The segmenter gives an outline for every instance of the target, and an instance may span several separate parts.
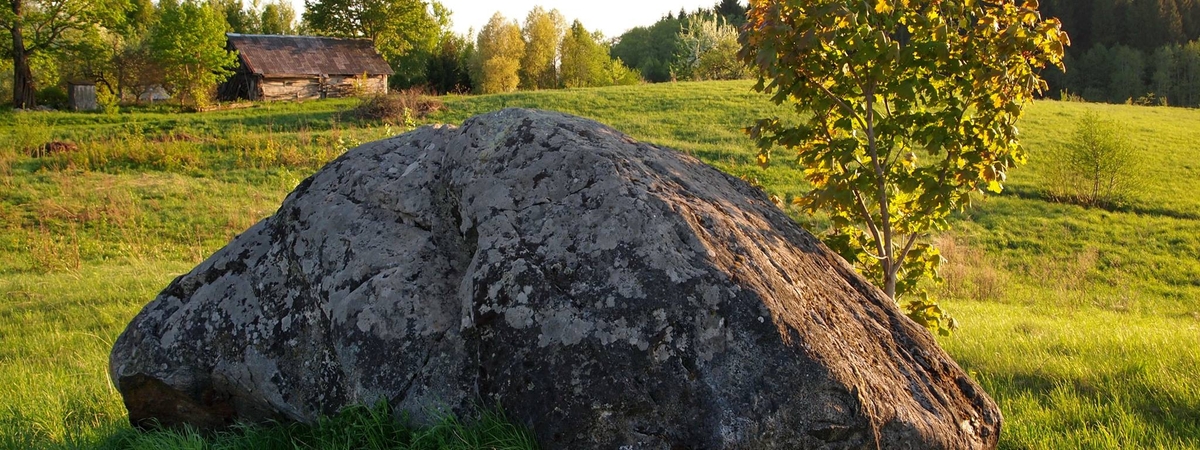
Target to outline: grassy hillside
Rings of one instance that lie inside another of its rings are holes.
[[[1005,448],[1200,448],[1200,243],[1200,110],[1041,102],[1032,105],[1021,128],[1032,162],[1011,172],[1009,188],[955,218],[954,230],[938,238],[948,259],[942,295],[963,328],[941,342],[998,400],[1007,421],[1000,444]],[[133,315],[175,276],[187,270],[252,223],[270,214],[295,183],[350,146],[402,131],[382,124],[354,122],[340,115],[353,101],[326,101],[187,115],[145,112],[133,114],[0,113],[0,342],[0,448],[126,446],[140,441],[127,427],[120,401],[105,374],[110,344]],[[758,179],[770,192],[790,199],[804,190],[798,167],[782,160],[766,170],[753,165],[753,145],[737,130],[758,116],[790,114],[751,92],[747,82],[712,82],[444,98],[449,110],[430,119],[454,124],[471,115],[508,106],[539,107],[591,117],[643,140],[679,149],[731,173]],[[1045,173],[1077,120],[1089,110],[1124,124],[1145,163],[1139,190],[1124,211],[1108,211],[1047,202]],[[78,143],[78,151],[38,158],[28,156],[32,148],[55,138]],[[795,216],[802,223],[820,232],[820,218]]]

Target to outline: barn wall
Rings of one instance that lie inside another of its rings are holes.
[[[361,82],[361,76],[347,75],[330,75],[327,80],[327,85],[326,89],[328,97],[348,97],[360,94],[364,95],[387,94],[387,79],[386,75],[377,75],[368,77]]]
[[[321,84],[319,78],[280,78],[264,77],[259,85],[262,100],[272,101],[277,100],[305,100],[322,98]]]
[[[362,81],[360,76],[346,75],[331,75],[324,78],[323,84],[321,77],[314,76],[310,78],[294,77],[274,77],[266,76],[258,82],[259,99],[270,101],[285,100],[303,100],[325,98],[349,97],[359,94],[370,95],[387,93],[387,75],[381,75],[371,76]]]

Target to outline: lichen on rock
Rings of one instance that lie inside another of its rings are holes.
[[[762,192],[679,152],[639,142],[594,121],[546,111],[508,109],[470,119],[460,127],[434,126],[355,148],[301,183],[275,214],[245,232],[189,273],[177,278],[135,318],[115,344],[109,369],[134,422],[223,427],[238,421],[286,420],[309,421],[351,405],[382,400],[419,421],[441,412],[469,413],[472,404],[499,404],[549,448],[992,448],[997,442],[1002,417],[993,402],[922,330],[840,259],[771,204]]]

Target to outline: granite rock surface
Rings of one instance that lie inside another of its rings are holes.
[[[134,422],[219,428],[241,421],[285,420],[310,421],[350,405],[384,401],[421,423],[442,412],[469,414],[474,405],[499,404],[549,449],[856,448],[970,449],[996,447],[1002,421],[998,407],[920,327],[905,317],[886,296],[774,206],[763,193],[682,153],[639,142],[594,121],[546,111],[508,109],[470,119],[460,127],[430,126],[351,150],[297,186],[274,215],[258,223],[190,272],[177,278],[134,319],[112,349],[110,372]]]

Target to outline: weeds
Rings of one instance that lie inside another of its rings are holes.
[[[343,442],[335,427],[355,425],[333,421],[328,429],[256,427],[218,442],[201,435],[140,434],[129,428],[121,400],[105,374],[111,343],[137,311],[175,277],[272,212],[300,180],[353,146],[391,135],[395,126],[335,119],[358,103],[341,99],[301,104],[264,104],[238,110],[182,115],[151,108],[125,107],[120,114],[1,113],[0,151],[0,341],[0,448],[229,448],[271,447],[269,436],[326,436],[281,445],[289,449]],[[1006,420],[1000,448],[1199,448],[1200,381],[1194,376],[1200,339],[1200,225],[1200,196],[1193,195],[1200,172],[1200,111],[1038,101],[1022,121],[1022,135],[1035,163],[1011,172],[1013,191],[1048,192],[1050,153],[1068,138],[1061,135],[1090,110],[1122,122],[1131,142],[1154,142],[1154,149],[1133,148],[1156,172],[1139,180],[1132,207],[1113,211],[1049,202],[1042,196],[999,195],[955,217],[955,231],[942,237],[944,297],[961,326],[954,337],[939,340],[999,403]],[[753,164],[754,146],[737,129],[753,117],[788,114],[749,93],[749,82],[673,84],[444,98],[451,109],[436,113],[429,119],[451,123],[504,106],[540,107],[598,119],[643,141],[684,150],[732,175],[758,179],[766,192],[786,200],[804,192],[801,169],[787,161],[764,169]],[[424,428],[410,432],[435,445],[489,448],[486,438],[461,439],[463,430],[437,434]],[[55,140],[76,143],[77,151],[33,159],[23,150]],[[815,231],[829,226],[828,218],[796,216],[792,216]]]
[[[427,95],[424,91],[417,89],[407,89],[385,95],[378,95],[365,98],[354,111],[354,115],[361,120],[376,121],[381,121],[392,125],[410,128],[414,127],[417,121],[425,118],[431,114],[444,109],[444,104],[438,98]]]

